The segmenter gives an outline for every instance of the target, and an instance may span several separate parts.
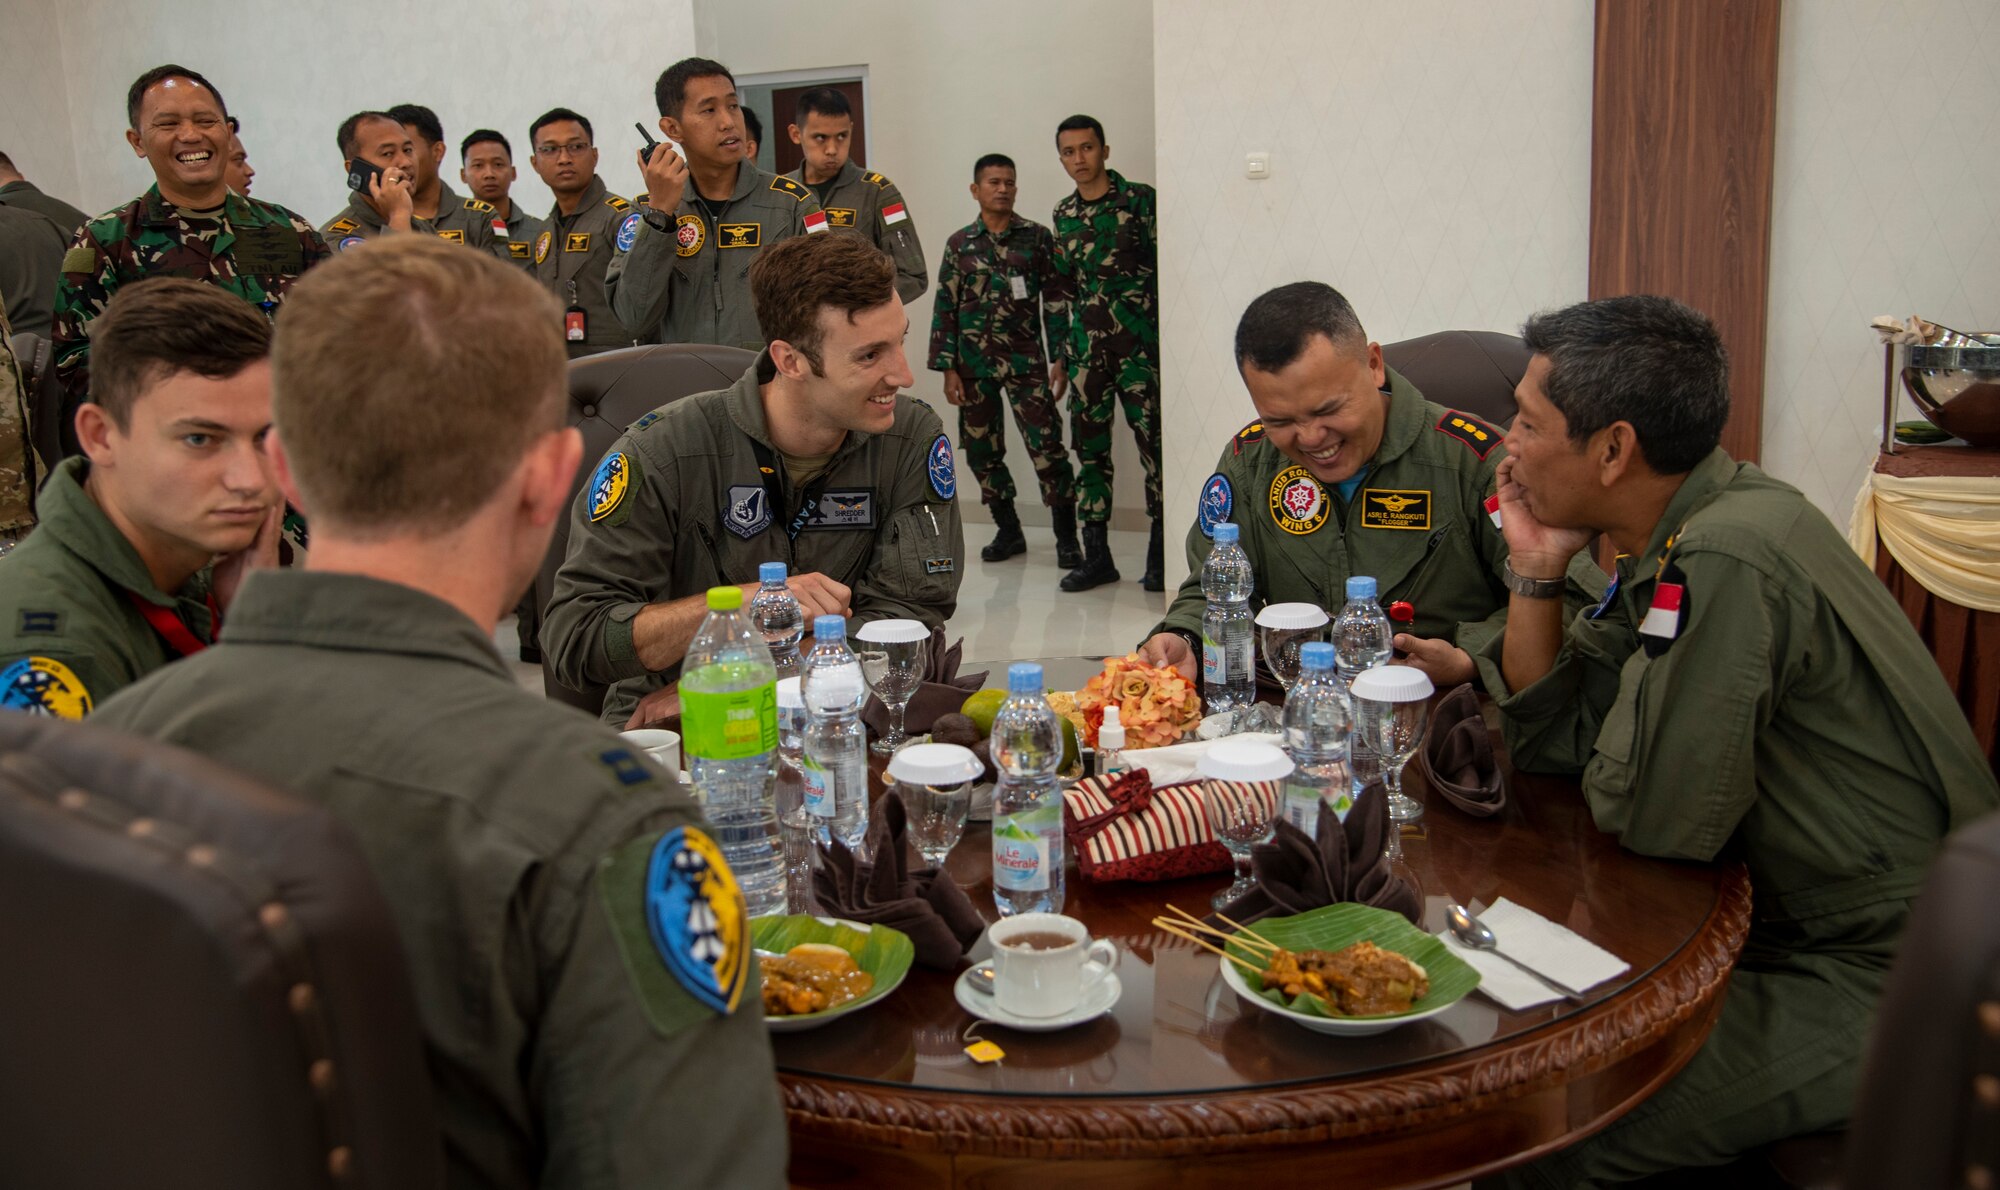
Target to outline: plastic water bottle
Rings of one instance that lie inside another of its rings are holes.
[[[1354,678],[1367,669],[1389,661],[1393,653],[1393,629],[1389,618],[1378,602],[1376,578],[1368,576],[1351,576],[1346,580],[1345,589],[1347,600],[1335,622],[1333,638],[1336,650],[1336,664],[1343,687],[1351,687]]]
[[[1120,708],[1115,704],[1104,707],[1096,745],[1097,776],[1107,784],[1130,771],[1131,765],[1125,753],[1127,742],[1126,730],[1122,724]]]
[[[992,841],[994,894],[997,909],[1003,917],[1025,912],[1061,912],[1065,903],[1065,865],[1061,799],[1056,776],[1061,759],[1062,737],[1057,716],[1044,697],[1042,666],[1023,661],[1008,667],[1008,696],[996,714],[988,748],[999,777],[994,794]]]
[[[1231,712],[1254,704],[1254,627],[1249,602],[1254,586],[1254,571],[1239,542],[1240,526],[1226,522],[1214,526],[1212,548],[1202,570],[1201,583],[1206,602],[1203,618],[1203,711],[1205,716]]]
[[[1284,788],[1283,818],[1309,836],[1314,836],[1321,811],[1329,807],[1344,821],[1352,807],[1351,777],[1347,762],[1353,717],[1348,695],[1335,670],[1335,649],[1329,642],[1310,642],[1301,647],[1299,676],[1288,693],[1283,708],[1284,747],[1295,767]]]
[[[708,613],[695,634],[683,664],[680,682],[684,744],[694,782],[703,797],[705,814],[741,889],[751,916],[785,911],[784,870],[772,788],[777,740],[774,669],[768,649],[742,608],[743,592],[735,586],[720,586],[707,591]]]
[[[837,839],[859,855],[868,825],[868,779],[865,730],[859,715],[868,692],[860,662],[846,644],[844,618],[829,614],[814,621],[815,644],[805,659],[802,694],[808,713],[801,759],[803,806],[814,822],[814,838],[822,845]]]
[[[804,626],[802,609],[786,585],[787,567],[782,561],[763,562],[759,568],[760,588],[750,603],[750,614],[755,627],[762,635],[770,651],[779,679],[799,676],[802,664],[799,648]]]

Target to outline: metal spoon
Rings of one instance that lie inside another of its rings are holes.
[[[973,990],[989,996],[995,995],[994,969],[990,963],[981,963],[972,967],[967,973],[966,981]]]
[[[1447,908],[1447,924],[1451,932],[1459,941],[1472,948],[1493,954],[1509,962],[1546,986],[1578,1004],[1586,1003],[1585,997],[1580,993],[1546,976],[1498,949],[1496,936],[1481,920],[1460,904],[1450,903]]]

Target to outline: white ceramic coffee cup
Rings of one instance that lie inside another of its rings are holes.
[[[1024,1018],[1055,1017],[1074,1010],[1118,967],[1118,950],[1110,940],[1091,940],[1083,922],[1065,915],[1027,912],[992,924],[987,931],[994,955],[996,1002],[1001,1009]],[[1031,949],[1009,945],[1009,940],[1032,934],[1059,934],[1068,940],[1064,946],[1046,949]]]
[[[664,729],[636,729],[620,733],[622,737],[647,754],[670,774],[678,774],[681,770],[681,738],[679,733]]]

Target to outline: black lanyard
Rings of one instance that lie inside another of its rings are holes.
[[[830,481],[832,467],[830,459],[828,467],[801,488],[799,504],[785,527],[788,539],[794,542],[815,513],[825,488]],[[783,508],[781,483],[779,469],[781,463],[771,448],[759,441],[751,438],[751,445],[760,470],[760,476],[770,507],[776,511]]]

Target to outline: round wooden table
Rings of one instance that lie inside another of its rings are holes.
[[[772,1038],[792,1136],[791,1181],[802,1187],[858,1187],[1249,1186],[1300,1174],[1357,1186],[1449,1186],[1559,1148],[1599,1129],[1644,1099],[1681,1068],[1705,1039],[1750,923],[1750,887],[1743,869],[1655,861],[1628,853],[1594,827],[1575,780],[1511,773],[1507,810],[1479,820],[1431,797],[1413,763],[1405,787],[1429,812],[1403,832],[1403,873],[1426,897],[1425,929],[1441,931],[1446,901],[1485,907],[1503,896],[1577,932],[1631,964],[1627,975],[1591,990],[1584,1006],[1562,1002],[1511,1013],[1476,992],[1438,1016],[1369,1038],[1320,1036],[1242,1003],[1220,978],[1216,957],[1148,924],[1168,901],[1202,914],[1226,875],[1156,884],[1093,885],[1069,873],[1066,911],[1121,948],[1122,997],[1110,1015],[1064,1032],[1034,1035],[978,1022],[955,1003],[952,973],[919,968],[883,1003],[817,1030]],[[948,871],[992,920],[988,830],[974,823],[948,861]],[[1007,1051],[1000,1064],[979,1066],[962,1053],[972,1028]],[[1050,662],[1051,685],[1063,687],[1071,673]]]

